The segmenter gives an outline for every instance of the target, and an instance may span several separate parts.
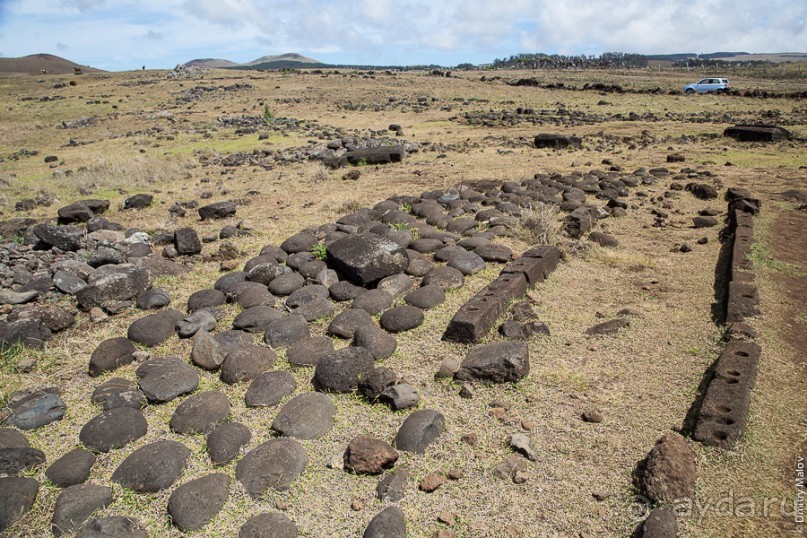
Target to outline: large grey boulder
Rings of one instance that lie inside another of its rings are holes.
[[[523,342],[498,342],[474,348],[467,354],[455,376],[456,380],[463,381],[483,380],[496,383],[515,382],[525,377],[529,372],[529,354],[527,344]]]
[[[389,239],[373,233],[366,232],[353,234],[349,236],[338,240],[328,245],[327,250],[329,265],[347,279],[358,285],[366,285],[376,282],[385,277],[403,272],[409,264],[408,254],[404,248]]]
[[[103,307],[117,302],[130,300],[152,286],[152,276],[148,268],[127,264],[116,265],[104,266],[104,270],[98,270],[91,275],[87,286],[76,292],[76,297],[79,307],[83,310],[89,310],[94,307]]]

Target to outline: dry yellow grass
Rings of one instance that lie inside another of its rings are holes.
[[[325,223],[390,196],[456,186],[465,181],[530,179],[534,174],[602,169],[604,157],[628,171],[665,165],[667,152],[684,152],[689,160],[681,166],[713,172],[724,185],[745,185],[764,199],[764,215],[781,216],[770,200],[784,188],[807,187],[804,141],[765,146],[716,139],[726,124],[685,122],[665,118],[666,112],[694,115],[728,112],[742,116],[773,108],[796,123],[787,127],[803,138],[807,132],[804,106],[797,101],[578,92],[509,86],[501,82],[480,82],[481,73],[459,73],[449,80],[410,72],[370,79],[338,75],[214,72],[201,81],[165,80],[159,72],[83,77],[81,86],[57,91],[26,77],[0,78],[2,110],[0,157],[24,147],[41,151],[37,157],[0,163],[6,216],[18,216],[12,204],[40,189],[55,193],[63,204],[81,197],[79,187],[112,201],[109,219],[151,231],[191,225],[204,236],[242,220],[254,233],[231,240],[248,260],[265,244],[277,244],[303,227]],[[412,477],[401,505],[412,536],[431,536],[444,525],[436,520],[441,510],[455,514],[457,537],[503,536],[511,525],[527,536],[627,536],[632,530],[632,469],[663,433],[681,426],[704,372],[719,354],[720,328],[710,319],[715,264],[720,246],[717,229],[692,230],[690,217],[703,208],[725,209],[724,201],[701,202],[684,192],[671,199],[670,226],[653,228],[652,199],[663,197],[671,179],[631,190],[629,217],[605,220],[601,228],[621,241],[617,249],[592,248],[580,255],[570,255],[553,276],[536,290],[533,306],[553,336],[530,342],[532,373],[521,383],[504,386],[474,386],[474,399],[461,399],[457,383],[432,378],[443,357],[462,359],[468,348],[440,340],[451,315],[499,272],[497,264],[470,279],[416,329],[399,337],[399,350],[384,363],[419,389],[423,408],[439,409],[446,417],[446,431],[424,456],[403,454],[397,465],[409,468]],[[325,466],[358,433],[391,440],[405,416],[349,395],[336,395],[336,427],[320,440],[303,442],[311,463],[290,491],[252,500],[235,479],[224,510],[196,536],[233,536],[248,517],[281,506],[306,537],[360,536],[369,519],[383,507],[374,495],[377,477],[359,477]],[[788,290],[777,289],[763,268],[758,274],[764,314],[757,322],[764,352],[747,436],[734,451],[724,452],[693,445],[698,456],[698,499],[720,499],[728,489],[757,498],[792,494],[782,475],[795,449],[790,435],[807,405],[801,390],[804,372],[791,361],[806,351],[784,346],[775,315]],[[307,132],[273,133],[266,142],[216,125],[217,116],[262,113],[262,101],[284,116],[316,121],[328,131],[381,130],[391,123],[402,124],[407,141],[442,143],[446,151],[412,153],[402,164],[361,168],[361,178],[352,182],[309,161],[266,168],[247,166],[228,168],[200,163],[193,152],[227,153],[308,145]],[[60,386],[69,410],[64,420],[27,434],[33,446],[44,451],[50,463],[77,445],[80,427],[100,410],[88,400],[92,389],[112,375],[134,380],[135,364],[93,380],[86,375],[88,357],[101,339],[122,335],[139,313],[127,312],[96,326],[80,313],[79,327],[52,340],[45,351],[19,353],[38,359],[33,373],[19,374],[10,360],[3,363],[0,390],[3,400],[16,389],[53,384]],[[158,439],[176,439],[193,450],[187,470],[172,489],[153,495],[134,494],[115,486],[115,501],[104,513],[136,516],[152,536],[179,536],[165,509],[174,487],[214,470],[204,450],[204,437],[176,435],[167,424],[180,400],[144,409],[150,432],[130,446],[99,457],[89,481],[106,485],[113,470],[132,450]],[[463,111],[525,107],[556,110],[560,105],[593,114],[654,113],[660,121],[607,121],[590,125],[471,127],[452,119]],[[581,86],[587,82],[619,83],[626,87],[675,89],[693,77],[693,73],[507,72],[506,78],[529,76]],[[728,517],[709,511],[680,521],[682,536],[775,535],[781,521]],[[253,431],[248,450],[268,439],[276,409],[247,409],[243,401],[246,385],[225,386],[216,374],[200,371],[200,390],[220,390],[229,396],[232,417]],[[525,484],[493,478],[491,469],[510,454],[506,437],[521,430],[522,420],[535,423],[529,435],[539,461],[527,464]],[[239,199],[238,216],[223,222],[199,222],[193,210],[184,218],[170,219],[166,209],[176,200],[198,199],[207,191],[205,202]],[[196,262],[187,276],[159,279],[179,309],[193,291],[211,286],[219,274],[217,261]],[[12,535],[45,536],[58,490],[45,482],[43,468],[31,473],[43,485],[33,510],[12,529]],[[617,336],[591,339],[583,331],[628,306],[644,314]],[[574,134],[585,137],[580,151],[535,150],[528,143],[538,131]],[[227,85],[237,81],[254,87],[178,105],[176,95],[196,85]],[[460,468],[466,475],[429,495],[416,489],[424,475]],[[120,212],[124,197],[139,191],[154,192],[156,204],[140,212]],[[174,340],[151,351],[152,356],[189,357],[190,343]],[[280,353],[277,368],[293,372],[300,391],[309,390],[312,368],[292,368]],[[95,126],[71,132],[55,127],[60,121],[97,115]],[[74,174],[55,179],[43,156],[56,154]],[[597,406],[606,418],[600,425],[582,422],[580,412]],[[733,79],[732,84],[782,90],[773,80]],[[508,422],[489,415],[493,402],[507,404]],[[532,244],[514,236],[502,241],[519,253]],[[36,208],[29,216],[51,219],[56,206]],[[422,95],[438,100],[416,113],[414,105]],[[677,242],[695,246],[689,254],[669,251]],[[475,447],[459,442],[470,431],[480,436]],[[67,97],[60,101],[17,100],[56,94]],[[63,148],[70,137],[94,143]],[[87,105],[85,100],[103,95],[109,104]],[[228,306],[220,328],[238,312]],[[347,110],[347,102],[366,104],[363,111]],[[220,469],[234,479],[235,462]],[[594,500],[593,491],[610,495],[605,501]],[[173,122],[155,113],[170,110]],[[411,104],[389,106],[390,98]]]

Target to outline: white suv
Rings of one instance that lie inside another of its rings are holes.
[[[705,78],[696,83],[685,86],[684,90],[684,94],[703,93],[715,92],[728,90],[730,86],[728,78]]]

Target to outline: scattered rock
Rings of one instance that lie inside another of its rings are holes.
[[[413,413],[407,417],[399,429],[393,442],[393,446],[400,450],[416,453],[423,453],[426,449],[442,432],[445,420],[442,414],[433,410],[421,410]]]
[[[414,386],[404,383],[400,383],[386,388],[382,391],[379,398],[381,402],[389,405],[392,410],[395,411],[416,407],[419,402],[419,395]]]
[[[8,404],[9,414],[3,425],[16,427],[21,430],[32,430],[61,419],[66,411],[67,407],[60,397],[60,390],[54,387],[38,388],[12,394],[10,403]]]
[[[374,368],[372,355],[367,349],[359,347],[347,347],[335,351],[322,358],[317,364],[312,382],[315,389],[322,392],[351,392],[356,390],[360,379],[370,373]]]
[[[150,347],[154,347],[166,341],[174,334],[176,325],[185,316],[180,312],[173,309],[168,309],[157,313],[148,315],[138,319],[131,323],[127,332],[127,337],[132,341]]]
[[[36,480],[31,478],[11,477],[0,477],[0,532],[3,532],[14,523],[25,515],[33,506],[38,490],[38,484]]]
[[[678,530],[674,509],[670,507],[659,507],[652,510],[642,525],[642,538],[676,538]]]
[[[362,286],[373,283],[387,276],[402,272],[406,269],[409,263],[407,252],[396,243],[379,235],[367,232],[354,234],[336,241],[327,246],[327,253],[330,266],[339,273],[355,284]]]
[[[330,397],[317,391],[299,395],[288,401],[281,409],[272,423],[272,429],[287,437],[294,437],[300,439],[316,439],[328,433],[333,428],[333,418],[336,411]]]
[[[134,354],[137,349],[133,343],[129,339],[121,337],[114,337],[101,342],[92,353],[89,364],[89,376],[96,377],[106,372],[111,371],[131,363],[134,361]]]
[[[399,468],[386,474],[379,482],[376,488],[376,497],[383,502],[399,502],[403,497],[406,484],[409,478],[409,471],[404,468]]]
[[[357,474],[379,474],[393,466],[398,459],[399,455],[389,444],[381,440],[371,438],[366,436],[361,435],[352,439],[347,448],[344,454],[344,465],[346,469]]]
[[[499,383],[508,382],[514,382],[524,378],[529,372],[530,367],[528,349],[526,343],[520,342],[497,342],[474,348],[468,353],[454,376],[458,380],[462,381],[483,380]]]
[[[593,423],[601,423],[604,417],[601,412],[595,409],[591,409],[583,412],[581,416],[582,420],[586,422]]]
[[[672,504],[677,500],[694,497],[694,493],[696,469],[694,453],[683,437],[676,433],[671,432],[660,438],[647,456],[642,479],[642,484],[646,495],[653,501]]]
[[[104,410],[108,410],[119,407],[130,407],[138,410],[143,408],[147,403],[146,397],[131,381],[121,378],[114,377],[96,388],[91,397],[93,402],[101,405]]]
[[[531,461],[537,461],[537,454],[531,449],[529,437],[524,434],[520,433],[518,434],[513,434],[509,440],[509,444],[512,449],[520,453],[526,457]]]
[[[363,538],[406,538],[407,535],[406,524],[403,512],[398,506],[391,505],[373,517],[363,534]]]
[[[443,485],[447,480],[446,476],[438,473],[431,473],[422,479],[419,484],[419,489],[427,493],[431,493]]]

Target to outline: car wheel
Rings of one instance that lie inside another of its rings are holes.
[[[685,91],[686,96],[687,95],[690,95],[695,93],[695,90],[691,88],[687,88]]]

